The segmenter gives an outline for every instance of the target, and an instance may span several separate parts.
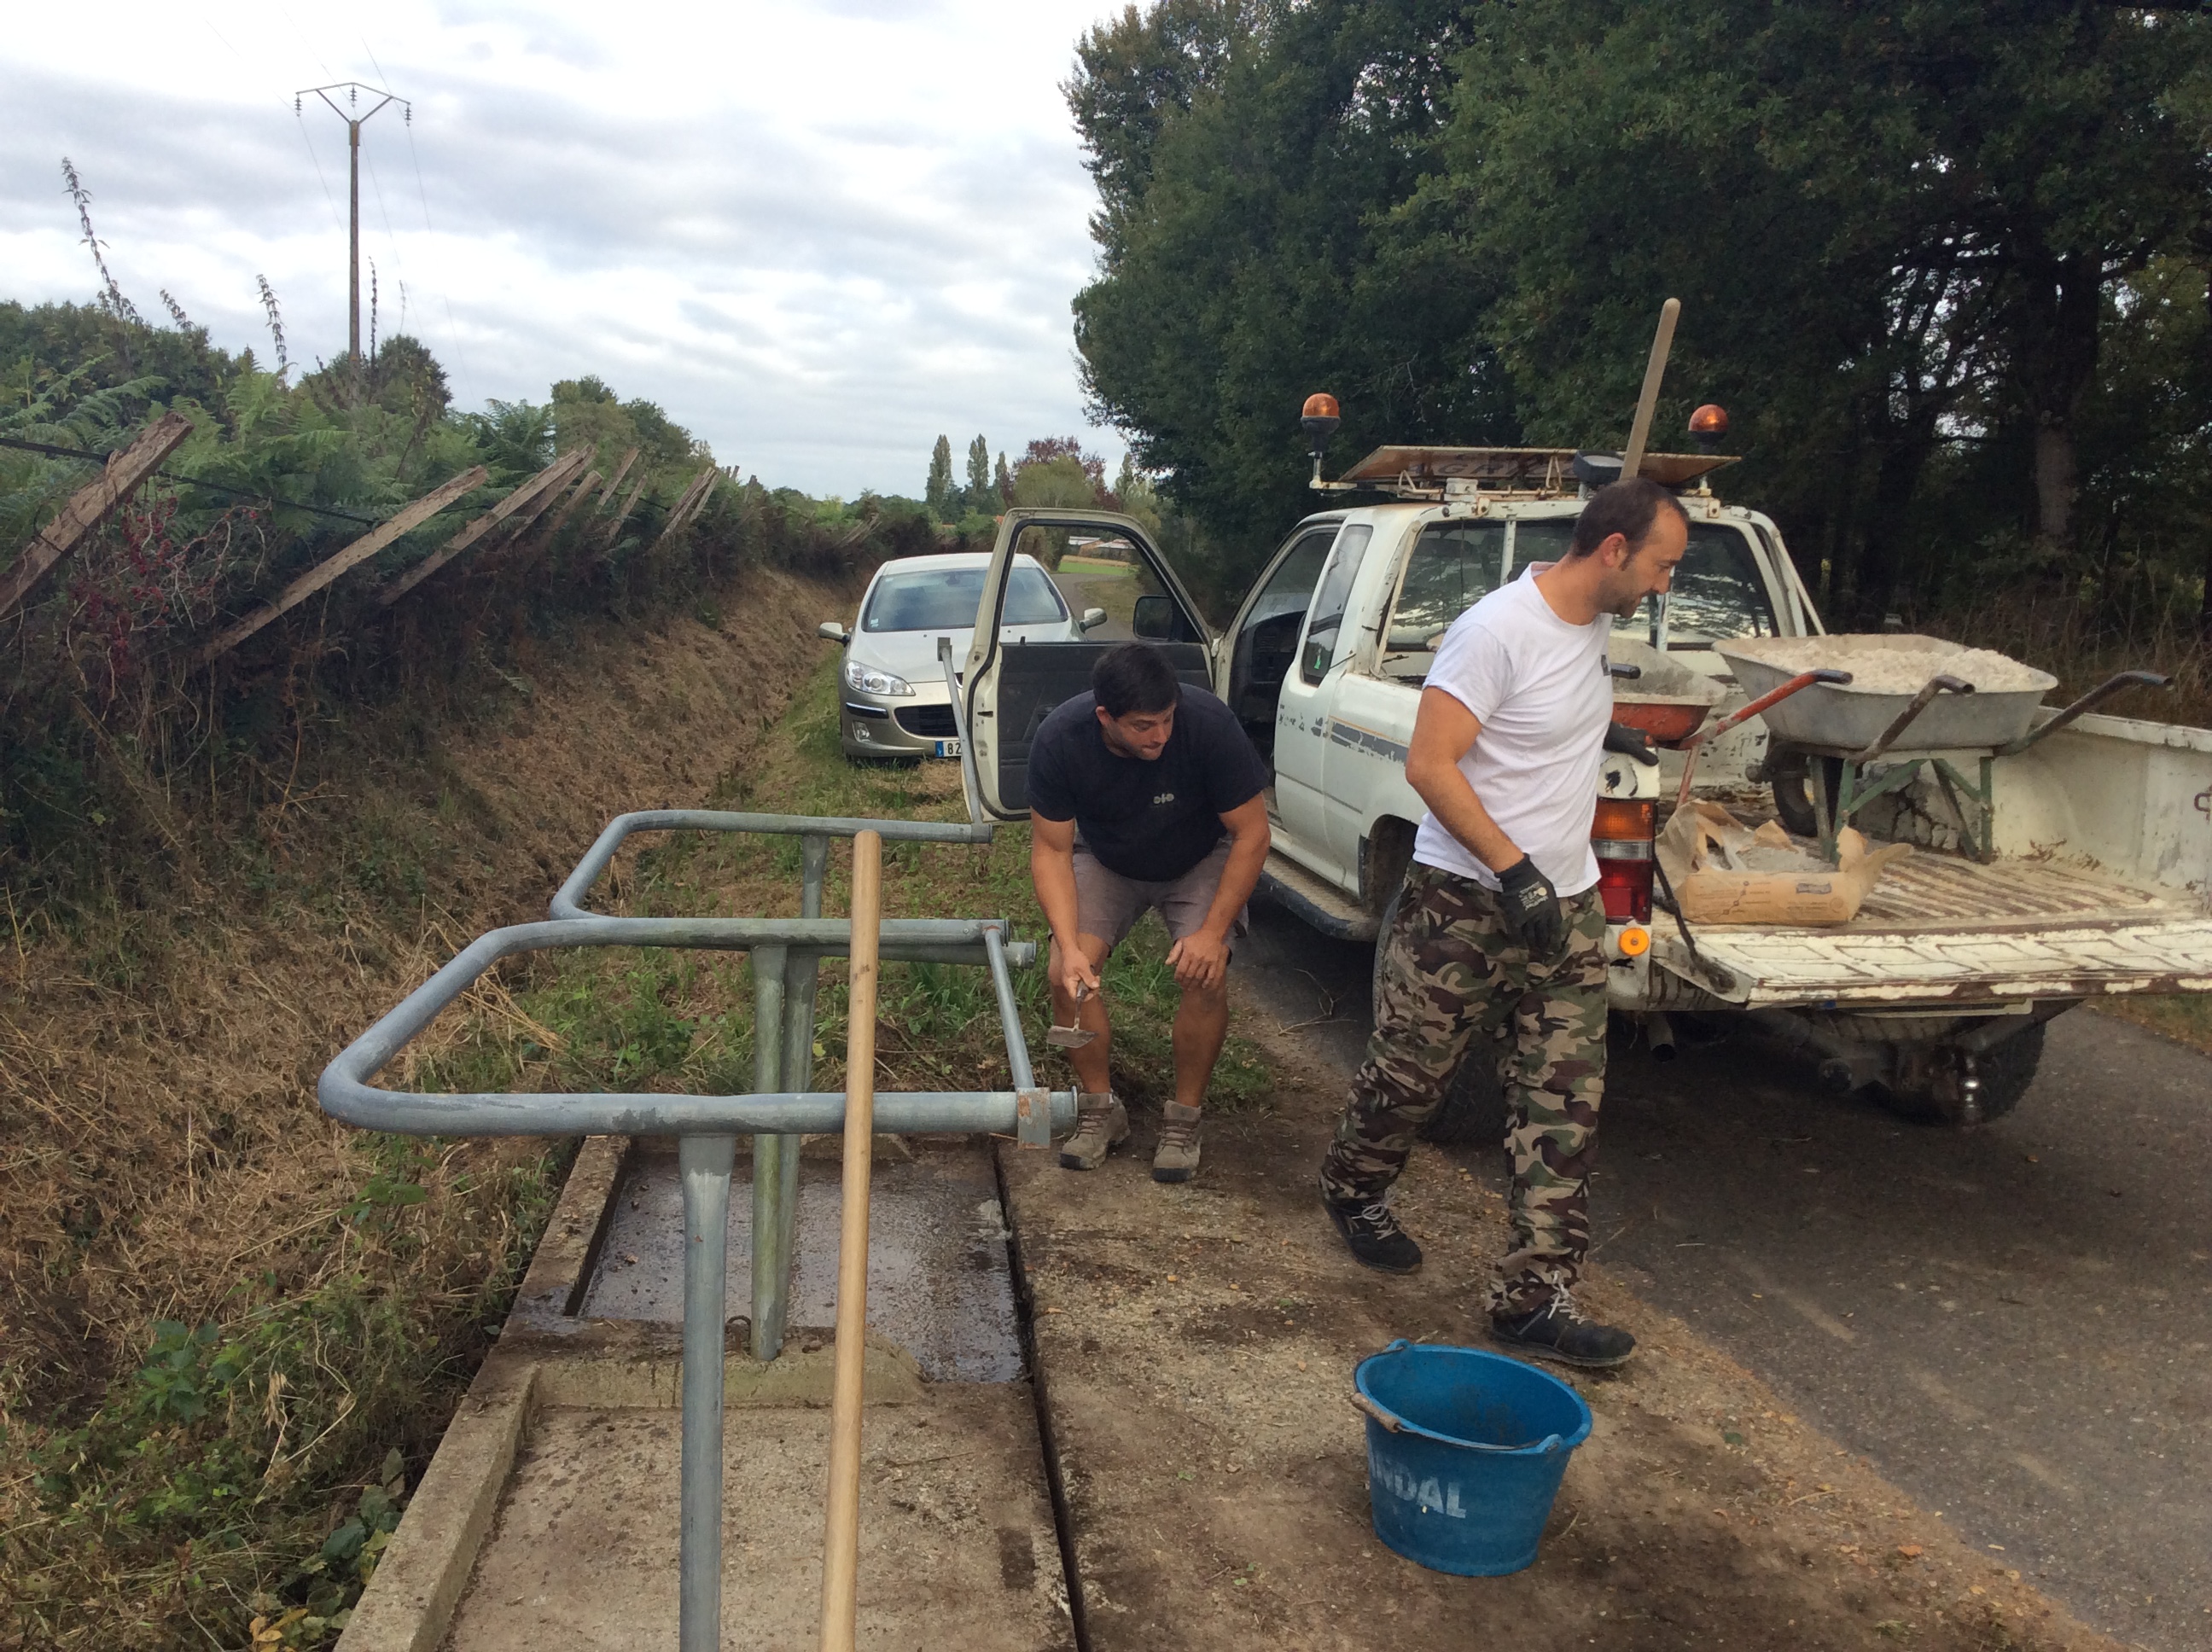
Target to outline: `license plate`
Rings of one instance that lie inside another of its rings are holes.
[[[957,738],[935,740],[934,744],[934,756],[940,758],[956,758],[961,756],[961,742]]]

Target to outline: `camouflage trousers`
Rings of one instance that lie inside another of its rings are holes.
[[[1607,1024],[1606,918],[1596,890],[1562,900],[1569,937],[1563,956],[1548,965],[1534,963],[1507,928],[1493,894],[1469,878],[1416,863],[1411,869],[1393,927],[1384,938],[1374,1030],[1322,1170],[1322,1190],[1332,1200],[1378,1200],[1401,1171],[1419,1131],[1436,1112],[1462,1056],[1497,1059],[1510,1117],[1505,1145],[1512,1163],[1511,1248],[1501,1263],[1488,1301],[1492,1314],[1525,1313],[1574,1284],[1589,1243],[1587,1187],[1603,1089]]]

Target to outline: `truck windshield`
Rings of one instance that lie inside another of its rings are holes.
[[[1670,649],[1696,649],[1727,639],[1778,635],[1771,604],[1747,538],[1740,531],[1720,525],[1693,524],[1685,558],[1674,572],[1667,601],[1666,628]]]
[[[1719,640],[1777,635],[1773,610],[1747,538],[1736,528],[1718,524],[1692,523],[1683,562],[1676,568],[1666,602],[1664,625],[1669,649],[1700,649]],[[1554,518],[1517,523],[1512,561],[1516,575],[1533,563],[1557,561],[1569,553],[1575,523],[1572,518]],[[1616,621],[1617,631],[1650,630],[1656,646],[1658,618],[1648,604],[1634,620]]]
[[[878,580],[863,616],[862,629],[872,633],[927,630],[953,630],[973,628],[981,602],[986,569],[981,567],[884,574]],[[1036,566],[1016,566],[1009,580],[1001,623],[1006,625],[1049,624],[1066,621],[1068,613],[1049,579]]]
[[[1386,635],[1386,649],[1390,652],[1430,652],[1433,641],[1465,610],[1503,583],[1506,528],[1502,522],[1435,522],[1422,528],[1411,553]]]

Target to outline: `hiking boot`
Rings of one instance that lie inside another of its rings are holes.
[[[1369,1202],[1334,1200],[1323,1193],[1323,1205],[1356,1260],[1368,1267],[1392,1274],[1410,1274],[1419,1270],[1423,1260],[1420,1248],[1400,1226],[1385,1200],[1379,1198]]]
[[[1630,1357],[1636,1345],[1634,1336],[1616,1327],[1599,1324],[1583,1315],[1567,1291],[1560,1291],[1533,1311],[1517,1315],[1495,1315],[1491,1319],[1492,1337],[1514,1352],[1585,1368],[1607,1368],[1620,1365]]]
[[[1110,1091],[1103,1094],[1079,1093],[1077,1130],[1060,1145],[1060,1162],[1062,1167],[1079,1170],[1094,1170],[1103,1163],[1109,1150],[1128,1139],[1129,1127],[1125,1107]]]
[[[1190,1181],[1199,1167],[1200,1157],[1200,1125],[1203,1109],[1168,1102],[1164,1107],[1162,1125],[1152,1166],[1152,1178],[1158,1182],[1170,1183]]]

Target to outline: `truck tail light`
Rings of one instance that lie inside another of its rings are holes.
[[[1656,805],[1655,800],[1599,799],[1592,832],[1593,846],[1600,867],[1598,887],[1608,921],[1648,923],[1651,918]]]

